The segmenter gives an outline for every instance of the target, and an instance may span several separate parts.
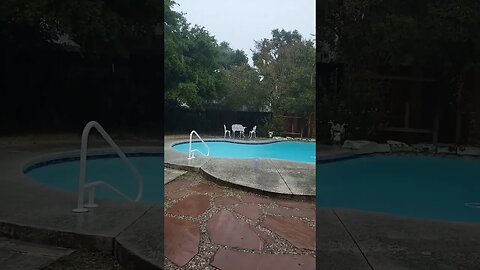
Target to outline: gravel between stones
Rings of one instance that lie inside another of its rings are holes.
[[[238,190],[228,187],[220,186],[207,180],[197,173],[190,172],[177,178],[173,181],[188,181],[192,187],[200,183],[205,183],[222,189],[222,194],[213,194],[205,192],[201,193],[196,191],[189,190],[183,197],[172,200],[165,199],[165,216],[167,216],[199,222],[200,226],[200,238],[199,251],[186,265],[179,267],[167,258],[165,258],[165,269],[171,270],[198,269],[219,269],[210,265],[213,260],[213,257],[219,248],[226,248],[239,251],[252,253],[273,254],[309,255],[315,257],[315,250],[300,249],[294,246],[286,240],[261,225],[267,215],[265,209],[272,207],[280,207],[275,202],[276,199],[271,198],[271,204],[260,204],[261,214],[256,223],[254,223],[249,219],[238,213],[232,210],[239,204],[230,205],[226,207],[221,205],[221,207],[214,205],[214,198],[221,196],[233,196],[239,198],[244,194],[257,195],[247,192]],[[208,221],[211,217],[222,209],[230,211],[237,218],[244,221],[273,238],[273,243],[264,247],[262,251],[244,249],[224,246],[211,242],[208,235],[206,225]],[[202,214],[197,217],[191,217],[179,215],[173,215],[167,211],[171,206],[192,194],[202,194],[209,195],[210,199],[210,208]],[[315,220],[310,220],[306,218],[291,217],[302,221],[315,230]],[[266,197],[258,195],[260,197]]]

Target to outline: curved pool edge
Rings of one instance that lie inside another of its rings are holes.
[[[44,154],[34,157],[23,163],[22,172],[26,172],[33,166],[39,163],[47,162],[53,160],[57,160],[71,158],[76,158],[80,156],[80,150],[75,151],[65,151],[55,152]],[[119,147],[125,153],[131,154],[146,153],[156,153],[163,154],[165,148],[161,147],[141,146],[142,147],[131,146],[126,147]],[[98,156],[116,154],[116,153],[112,148],[108,147],[102,148],[90,148],[87,152],[87,156]]]
[[[462,153],[454,152],[436,151],[432,152],[412,151],[391,151],[390,148],[387,149],[380,147],[377,148],[365,149],[346,149],[340,148],[335,151],[328,151],[324,153],[317,151],[316,156],[316,164],[327,162],[339,161],[340,160],[365,156],[384,155],[422,155],[443,157],[462,158],[480,158],[480,147],[477,153]]]
[[[197,156],[195,159],[188,160],[188,154],[174,149],[173,146],[180,143],[188,143],[188,140],[182,140],[176,139],[170,140],[166,139],[164,149],[164,162],[165,166],[176,169],[180,169],[199,172],[206,176],[211,180],[221,184],[233,187],[246,189],[250,191],[276,196],[299,197],[313,198],[316,194],[315,175],[315,163],[300,162],[277,159],[265,158],[230,158]],[[247,143],[274,143],[280,141],[266,140],[251,141]],[[212,139],[205,139],[205,141],[226,141],[237,142],[234,140]]]
[[[316,141],[314,140],[279,140],[267,139],[243,140],[227,138],[204,138],[206,139],[202,139],[206,142],[225,142],[241,144],[268,144],[286,142],[295,142],[312,143],[316,143]],[[179,144],[189,143],[189,140],[185,139],[186,140],[178,140],[171,143],[171,147],[175,146]],[[192,139],[192,142],[201,142],[201,140],[197,139]]]
[[[66,158],[79,155],[79,151],[73,150],[71,146],[56,146],[54,151],[49,150],[49,146],[43,146],[41,151],[32,152],[22,151],[0,150],[0,168],[3,172],[0,176],[0,196],[2,200],[0,207],[0,235],[16,239],[50,245],[54,245],[69,248],[84,248],[97,251],[107,252],[115,256],[121,265],[133,265],[147,269],[163,269],[163,256],[152,257],[150,246],[141,247],[146,244],[134,240],[131,235],[151,234],[157,230],[163,228],[163,211],[154,211],[164,207],[157,204],[139,203],[99,198],[100,207],[92,210],[87,214],[72,213],[71,209],[76,205],[76,195],[36,183],[24,174],[25,169],[39,162],[50,160],[54,158]],[[158,153],[163,153],[163,147],[139,146],[120,147],[127,153],[139,153],[143,152]],[[107,148],[91,148],[88,154],[113,154],[114,150]],[[153,222],[141,219],[149,213],[154,216],[159,223],[150,226]],[[141,223],[148,225],[142,231],[132,228]],[[156,247],[163,243],[163,239],[154,239]],[[155,212],[162,212],[161,216]],[[131,237],[122,237],[129,234]]]

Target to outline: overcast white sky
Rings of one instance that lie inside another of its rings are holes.
[[[308,39],[315,38],[310,34],[315,34],[315,0],[174,0],[178,5],[174,5],[174,10],[185,13],[186,19],[192,26],[196,24],[203,26],[215,37],[218,43],[224,41],[228,42],[233,49],[240,49],[244,51],[249,58],[250,65],[252,65],[251,57],[252,55],[251,51],[254,47],[254,42],[262,39],[271,37],[271,31],[276,28],[283,29],[287,31],[298,30],[302,37]]]

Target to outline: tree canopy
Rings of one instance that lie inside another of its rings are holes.
[[[325,1],[323,6],[325,12],[320,12],[319,31],[318,40],[324,55],[333,54],[334,58],[324,58],[324,62],[341,63],[344,67],[343,80],[337,91],[329,92],[322,86],[320,87],[318,107],[324,117],[355,121],[357,126],[369,124],[373,129],[388,112],[388,108],[382,107],[382,92],[380,83],[368,85],[356,75],[378,74],[385,67],[393,71],[402,67],[409,66],[435,77],[440,82],[438,92],[442,98],[438,106],[456,102],[454,97],[460,95],[464,75],[480,62],[480,5],[479,1],[457,0],[450,1],[440,0],[427,0],[423,1],[403,0],[386,1],[382,0],[367,1],[363,0],[353,0],[337,1]]]
[[[157,128],[163,128],[159,120],[163,111],[158,103],[163,98],[160,83],[162,42],[161,38],[162,14],[163,8],[160,0],[26,0],[1,0],[0,5],[0,46],[2,53],[2,65],[0,65],[2,97],[0,104],[0,120],[9,124],[15,129],[46,128],[77,128],[88,120],[95,119],[107,126],[116,125],[125,127],[126,123],[145,127],[151,120]]]
[[[268,105],[268,92],[263,90],[258,72],[252,67],[245,63],[240,65],[234,66],[229,69],[222,70],[219,74],[220,80],[220,88],[223,90],[221,104],[228,109],[238,111],[242,110],[255,111],[260,111],[265,110]]]
[[[219,43],[205,28],[197,25],[191,26],[182,14],[173,10],[176,2],[169,0],[164,3],[165,13],[165,82],[166,102],[173,106],[187,106],[193,109],[201,109],[209,107],[257,111],[268,110],[306,115],[315,111],[315,47],[312,41],[303,39],[298,31],[272,30],[272,37],[257,41],[253,56],[253,68],[248,63],[246,54],[241,50],[231,48],[228,42],[224,41]]]
[[[276,29],[272,31],[272,38],[257,41],[253,56],[253,62],[263,80],[261,85],[268,90],[269,96],[269,100],[273,110],[282,113],[297,114],[305,116],[315,111],[315,49],[313,41],[303,39],[301,35],[296,30],[292,31],[288,31]]]
[[[182,14],[173,10],[175,2],[168,0],[164,2],[165,14],[165,22],[164,26],[165,32],[165,74],[165,95],[166,101],[169,105],[174,106],[185,105],[193,109],[204,108],[218,103],[221,98],[219,92],[219,74],[221,69],[227,69],[233,66],[247,63],[247,57],[243,51],[230,48],[228,43],[223,42],[219,45],[214,37],[203,27],[197,25],[191,26]]]
[[[59,37],[64,36],[79,45],[80,50],[85,54],[92,55],[127,55],[130,47],[134,44],[153,37],[156,27],[162,24],[161,7],[160,0],[122,0],[118,1],[100,0],[77,1],[41,0],[32,1],[24,0],[5,0],[0,3],[0,33],[2,40],[9,41],[19,46],[31,46],[36,44],[47,43],[58,41]]]
[[[462,66],[466,59],[479,60],[478,50],[480,34],[477,30],[480,23],[480,4],[476,1],[461,0],[449,1],[437,0],[415,1],[389,1],[377,0],[373,1],[355,0],[348,0],[339,5],[337,1],[330,1],[328,15],[320,24],[320,41],[329,43],[337,55],[337,61],[347,63],[381,65],[385,64],[396,65],[407,64],[434,67],[440,65],[444,67]]]

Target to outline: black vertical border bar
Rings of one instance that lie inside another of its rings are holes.
[[[315,94],[316,104],[315,108],[316,112],[315,120],[316,148],[316,156],[318,152],[319,127],[318,113],[320,97],[319,95],[320,79],[319,73],[320,51],[320,46],[318,37],[320,36],[320,27],[326,18],[328,11],[328,0],[316,0],[315,8],[316,6],[315,15],[316,20],[315,23],[315,31],[316,63],[315,79],[316,95]],[[320,257],[318,253],[318,249],[319,245],[321,245],[318,232],[319,232],[319,226],[321,226],[319,219],[318,211],[316,210],[316,267],[318,270],[320,263]],[[316,209],[317,209],[319,197],[316,193],[315,200]],[[316,159],[316,168],[318,165],[318,159]],[[317,167],[315,176],[318,177],[317,172]],[[316,192],[320,188],[316,186]],[[316,178],[316,184],[317,186],[318,182]]]

